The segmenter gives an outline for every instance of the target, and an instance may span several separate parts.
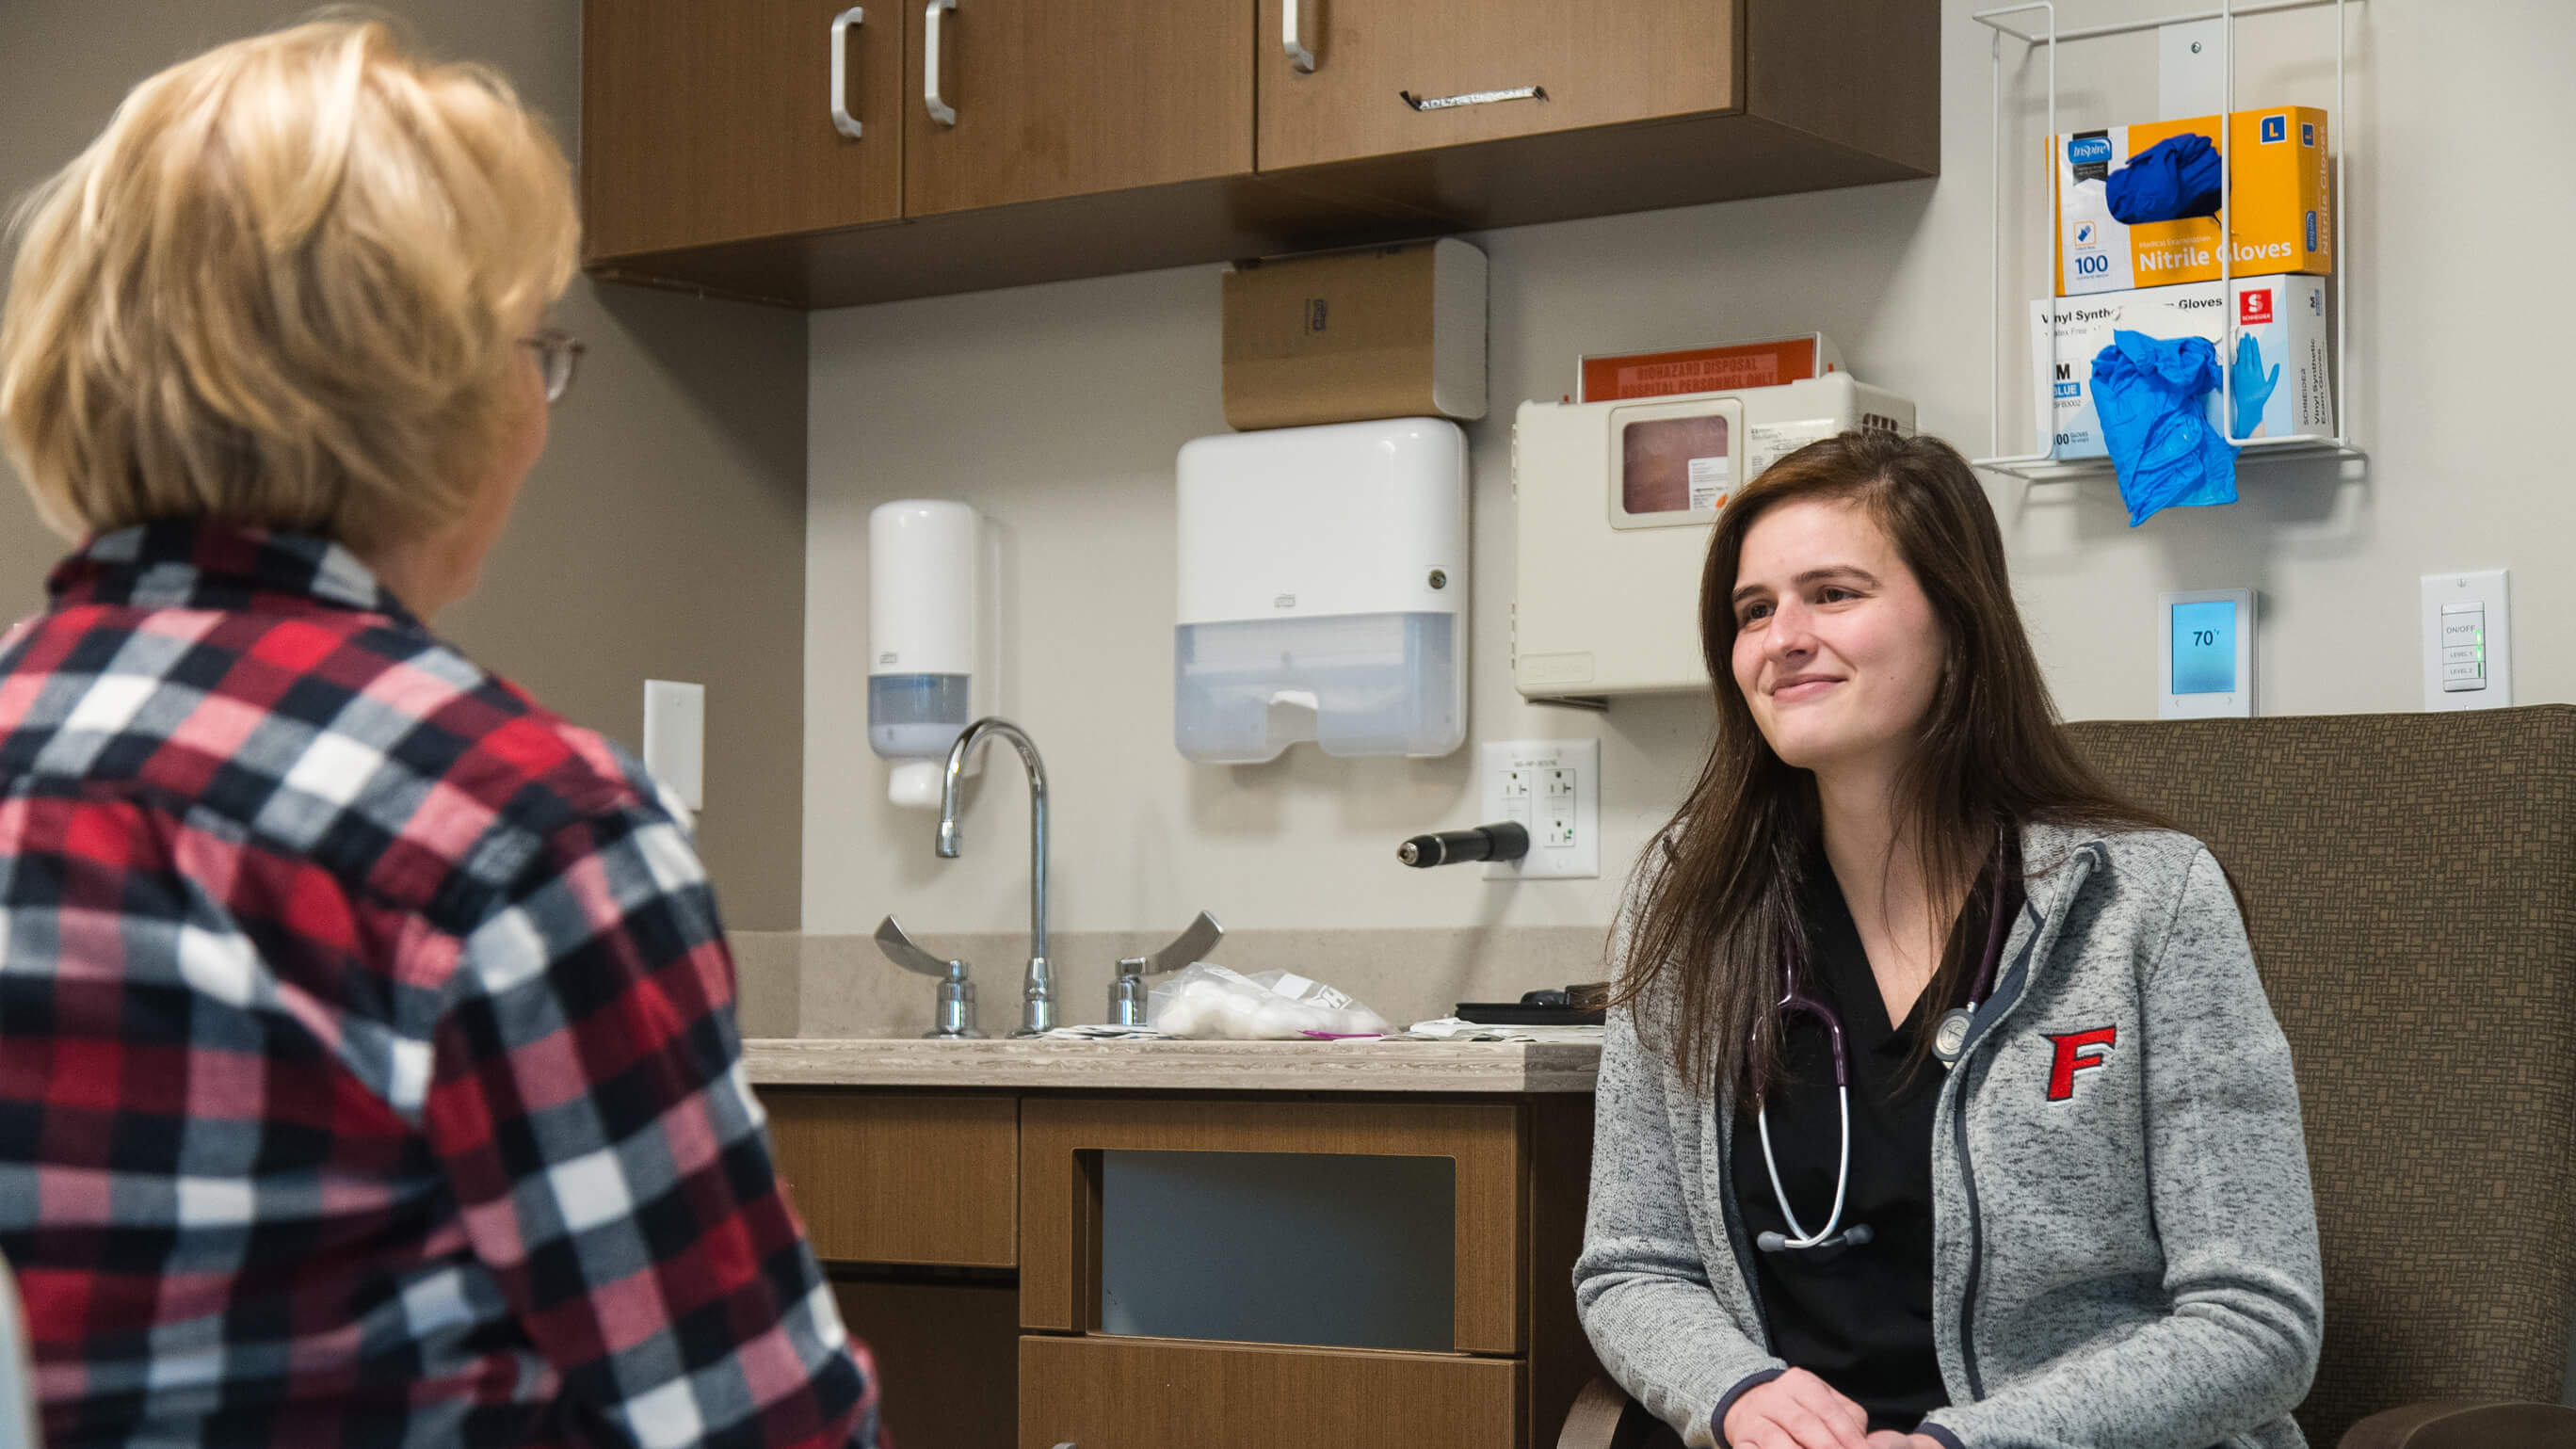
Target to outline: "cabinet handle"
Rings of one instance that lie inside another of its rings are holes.
[[[928,0],[925,9],[924,98],[928,116],[940,126],[953,127],[957,124],[957,112],[942,99],[940,91],[941,61],[941,14],[956,9],[957,0]]]
[[[1316,68],[1316,57],[1302,42],[1302,28],[1300,22],[1300,0],[1282,0],[1283,35],[1282,40],[1284,54],[1293,70],[1300,73],[1312,73]]]
[[[1415,112],[1433,111],[1519,100],[1547,101],[1548,97],[1542,86],[1530,85],[1521,87],[1483,91],[1444,97],[1419,97],[1407,90],[1399,90],[1399,97]]]
[[[830,25],[830,116],[836,131],[850,139],[862,139],[862,123],[852,115],[848,107],[846,50],[848,30],[864,22],[864,8],[852,7],[835,16]]]

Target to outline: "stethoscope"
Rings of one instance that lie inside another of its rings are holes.
[[[1796,957],[1784,941],[1780,954],[1785,993],[1779,1005],[1784,1012],[1803,1012],[1820,1021],[1828,1031],[1841,1117],[1839,1163],[1834,1201],[1828,1221],[1819,1232],[1809,1234],[1790,1207],[1778,1172],[1767,1125],[1767,1105],[1757,1108],[1757,1125],[1766,1165],[1782,1217],[1795,1237],[1768,1230],[1757,1236],[1757,1247],[1767,1252],[1870,1243],[1874,1235],[1865,1223],[1838,1232],[1846,1198],[1850,1153],[1849,1066],[1842,1025],[1832,1008],[1802,992]],[[1931,1053],[1946,1071],[1961,1057],[1976,1009],[1991,997],[2004,938],[2005,858],[1999,845],[1992,872],[1994,878],[1985,948],[1965,1006],[1946,1011],[1936,1025]]]

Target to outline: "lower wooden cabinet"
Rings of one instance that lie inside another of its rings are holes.
[[[833,1088],[762,1089],[778,1171],[805,1222],[818,1258],[833,1261],[1007,1268],[1017,1264],[1018,1099],[1008,1095],[929,1092],[881,1092]]]
[[[1529,1449],[1553,1442],[1570,1404],[1597,1367],[1575,1317],[1569,1273],[1581,1236],[1592,1137],[1589,1095],[935,1091],[797,1086],[761,1088],[776,1160],[854,1334],[873,1348],[881,1371],[885,1422],[905,1449],[1057,1449],[1372,1449]],[[1316,1292],[1198,1250],[1210,1243],[1315,1266]]]
[[[1017,1290],[1011,1281],[912,1281],[843,1277],[831,1286],[849,1334],[868,1345],[878,1371],[880,1422],[886,1441],[902,1449],[1009,1449],[1017,1440]]]
[[[1081,1449],[1236,1449],[1431,1449],[1435,1446],[1504,1446],[1522,1443],[1523,1365],[1520,1361],[1443,1355],[1268,1347],[1151,1339],[1030,1336],[1020,1341],[1020,1449],[1052,1449],[1069,1443]]]

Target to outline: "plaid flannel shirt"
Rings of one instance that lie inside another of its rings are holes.
[[[313,539],[204,525],[160,524],[102,535],[53,573],[51,608],[0,637],[0,1252],[15,1268],[28,1312],[46,1435],[55,1449],[96,1444],[866,1446],[875,1440],[875,1373],[843,1324],[774,1170],[732,1022],[732,965],[690,840],[638,765],[439,644],[345,549]]]

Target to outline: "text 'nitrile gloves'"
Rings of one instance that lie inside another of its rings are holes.
[[[2184,131],[2140,152],[2105,181],[2105,198],[2112,217],[2127,226],[2197,217],[2214,217],[2219,213],[2222,166],[2216,146],[2207,135]]]
[[[2232,409],[2230,428],[2232,437],[2241,440],[2251,437],[2262,424],[2266,406],[2279,381],[2281,366],[2276,362],[2265,372],[2259,338],[2249,333],[2241,336],[2231,377]]]
[[[2132,528],[2165,507],[2227,504],[2236,501],[2234,445],[2208,419],[2206,399],[2221,383],[2213,345],[2206,338],[2159,339],[2133,330],[2118,330],[2091,363],[2093,398],[2105,446],[2113,462]]]

